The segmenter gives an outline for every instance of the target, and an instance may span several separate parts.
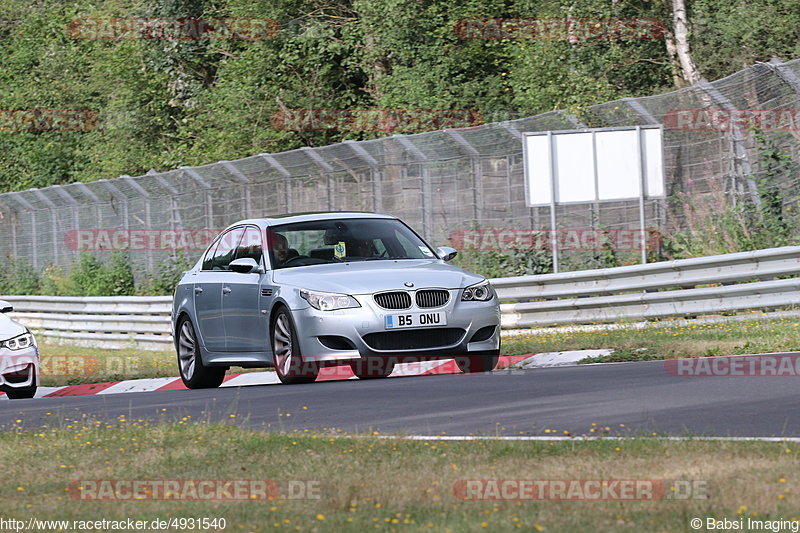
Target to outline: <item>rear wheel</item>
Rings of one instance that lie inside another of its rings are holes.
[[[395,361],[389,358],[370,357],[349,363],[354,374],[360,379],[375,379],[388,377],[394,369],[395,365]]]
[[[490,372],[496,367],[499,359],[499,350],[495,350],[484,352],[478,352],[474,354],[456,357],[455,360],[460,370],[465,373],[473,373]]]
[[[185,386],[190,389],[215,388],[223,383],[226,368],[222,367],[209,367],[203,365],[198,344],[197,336],[191,320],[186,316],[180,319],[177,329],[176,348],[178,359],[178,365],[181,378]]]
[[[275,367],[277,376],[282,383],[289,384],[311,383],[315,381],[319,372],[319,364],[312,362],[304,362],[301,354],[296,332],[290,313],[286,308],[282,308],[276,313],[272,322],[271,333]]]
[[[36,386],[31,387],[15,389],[6,389],[5,392],[9,399],[26,399],[33,398],[37,390]]]

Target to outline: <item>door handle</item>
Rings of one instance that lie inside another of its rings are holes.
[[[233,290],[229,287],[223,287],[222,289],[222,293],[225,294],[230,294],[232,291]]]
[[[203,291],[204,290],[200,287],[195,287],[194,290],[195,294],[201,294]]]

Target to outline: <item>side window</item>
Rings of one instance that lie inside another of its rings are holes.
[[[222,270],[229,270],[228,266],[234,258],[238,245],[241,240],[244,233],[244,228],[234,228],[223,234],[220,239],[213,256],[211,270],[217,271]]]
[[[257,263],[261,264],[262,250],[263,250],[261,234],[260,230],[256,227],[252,226],[248,226],[245,231],[243,236],[236,250],[235,259],[248,258],[254,259]]]
[[[212,245],[207,251],[204,257],[202,265],[202,270],[206,271],[208,270],[212,270],[214,254],[219,244],[219,239],[212,244]]]

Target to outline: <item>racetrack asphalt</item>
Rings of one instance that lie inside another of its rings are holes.
[[[343,380],[300,385],[267,385],[205,390],[181,390],[87,396],[44,398],[3,402],[0,412],[0,426],[3,430],[63,425],[67,419],[116,420],[123,415],[126,421],[172,421],[187,417],[190,423],[226,421],[264,431],[298,431],[412,435],[565,435],[597,435],[610,427],[609,435],[624,436],[642,435],[768,437],[800,437],[800,379],[796,377],[678,377],[668,372],[660,361],[513,370],[503,370],[485,374],[406,377],[377,380]]]

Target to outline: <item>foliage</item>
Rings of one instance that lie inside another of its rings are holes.
[[[614,0],[551,0],[536,2],[485,0],[442,0],[369,2],[365,0],[344,0],[334,3],[317,0],[130,0],[29,2],[25,0],[5,0],[0,9],[0,100],[6,109],[89,109],[98,113],[97,127],[85,132],[50,131],[36,132],[0,131],[0,191],[142,174],[152,168],[162,170],[334,142],[383,136],[381,131],[284,131],[270,120],[281,109],[346,109],[391,108],[477,110],[489,121],[525,116],[562,107],[579,107],[619,97],[649,94],[669,86],[669,61],[661,41],[553,41],[462,39],[453,28],[464,18],[536,17],[664,17],[662,3],[621,3]],[[275,19],[282,29],[273,39],[172,41],[155,39],[96,40],[72,38],[66,27],[79,18],[200,17],[209,19],[230,17]]]
[[[17,294],[21,295],[38,294],[40,285],[39,275],[32,265],[26,262],[13,257],[8,257],[4,262],[3,268],[0,272],[0,294]]]
[[[490,251],[467,250],[460,252],[453,262],[456,265],[469,271],[475,272],[490,278],[548,273],[552,270],[552,260],[549,252],[542,250],[524,250]]]
[[[800,4],[792,0],[733,0],[721,3],[715,0],[698,0],[688,3],[690,20],[694,27],[690,37],[693,55],[702,74],[708,79],[718,79],[759,61],[768,61],[774,56],[787,60],[800,57]]]
[[[388,0],[381,2],[358,0],[61,0],[40,2],[5,0],[0,6],[0,99],[3,109],[86,109],[97,113],[97,126],[87,131],[7,131],[0,127],[0,192],[159,171],[270,152],[384,136],[383,131],[286,131],[272,118],[283,109],[467,109],[479,111],[486,121],[510,119],[565,108],[593,124],[585,109],[590,105],[624,97],[648,95],[672,89],[671,60],[663,40],[537,40],[465,39],[454,30],[461,19],[535,18],[631,19],[642,18],[670,21],[670,2],[599,0]],[[714,80],[775,55],[789,60],[800,55],[800,5],[790,0],[734,0],[723,5],[713,0],[688,1],[693,55],[704,77]],[[722,183],[708,198],[695,198],[690,188],[676,195],[674,201],[691,223],[667,243],[666,254],[680,257],[794,243],[794,223],[770,173],[793,171],[789,160],[764,148],[766,166],[756,176],[762,208],[741,203],[731,208]],[[275,38],[260,40],[77,39],[67,29],[76,18],[270,18],[281,26]],[[51,294],[94,293],[101,285],[116,295],[135,291],[119,257],[110,277],[94,276],[102,268],[88,259],[79,260],[77,273],[51,266],[40,276],[12,264],[0,282],[20,293],[38,288]],[[490,276],[550,271],[546,253],[462,252],[459,263]],[[135,289],[144,293],[170,293],[184,260],[177,258]],[[579,268],[611,266],[625,260],[607,251],[574,260]]]
[[[192,266],[192,259],[188,255],[183,252],[177,252],[174,257],[165,260],[159,264],[147,279],[143,280],[137,290],[137,294],[142,295],[172,295],[184,272]]]
[[[46,265],[40,277],[31,265],[13,259],[9,260],[0,277],[0,294],[40,294],[60,296],[126,296],[135,294],[133,271],[127,255],[121,252],[114,252],[107,261],[101,261],[91,254],[82,254],[66,275],[62,266]]]
[[[747,196],[739,197],[718,178],[709,179],[710,190],[700,195],[693,191],[679,191],[673,196],[672,207],[678,214],[672,219],[673,229],[665,243],[665,256],[675,259],[761,249],[790,245],[796,243],[800,234],[800,219],[785,205],[785,197],[778,184],[785,183],[796,174],[800,166],[781,146],[778,139],[757,132],[756,137],[759,147],[760,170],[749,178],[753,180],[760,205]]]

